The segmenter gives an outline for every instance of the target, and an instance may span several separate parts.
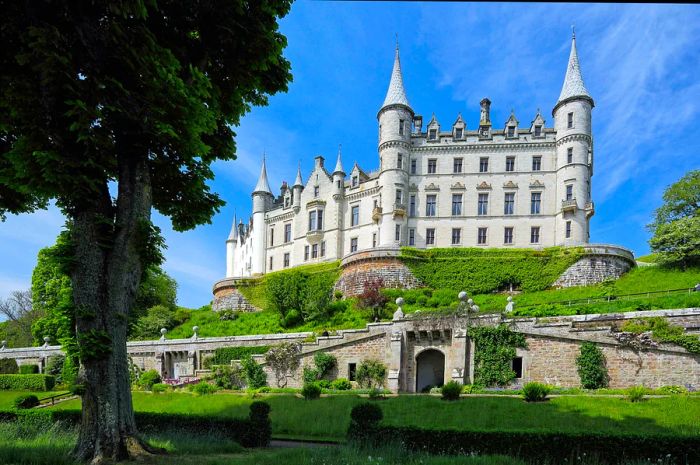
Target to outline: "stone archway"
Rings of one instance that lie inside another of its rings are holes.
[[[418,354],[416,358],[416,392],[420,392],[430,387],[438,387],[444,385],[445,363],[445,355],[440,351],[436,349],[426,349]]]

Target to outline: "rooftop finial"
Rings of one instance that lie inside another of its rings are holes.
[[[398,46],[398,38],[397,41],[397,46],[395,52],[395,57],[390,81],[386,96],[382,108],[391,105],[402,105],[410,108],[410,105],[407,99],[403,83]]]
[[[301,172],[301,161],[299,161],[298,165],[298,169],[296,179],[293,187],[294,187],[298,186],[303,187],[303,182]]]
[[[398,35],[398,33],[395,33],[396,50],[400,49],[399,48]]]
[[[575,25],[573,25],[571,26],[572,30],[572,39],[575,39]]]
[[[337,160],[335,168],[333,174],[337,173],[341,173],[344,174],[344,170],[342,166],[341,158],[342,148],[342,144],[339,144],[338,152],[337,156]]]

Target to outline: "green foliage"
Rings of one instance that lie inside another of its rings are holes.
[[[350,425],[348,429],[347,436],[350,441],[367,442],[377,440],[376,435],[379,429],[380,422],[383,418],[383,414],[381,409],[377,404],[365,402],[357,405],[352,408],[350,418]]]
[[[317,352],[314,356],[314,363],[318,372],[318,379],[321,379],[329,375],[332,370],[337,367],[337,359],[334,355],[323,352]]]
[[[15,374],[19,373],[19,368],[17,363],[15,359],[11,358],[4,358],[0,360],[0,374]]]
[[[36,374],[5,374],[0,376],[0,390],[15,390],[38,391],[48,391],[52,390],[55,384],[55,379],[52,375]]]
[[[270,350],[270,346],[240,346],[238,347],[222,347],[215,349],[213,356],[204,359],[203,363],[205,368],[210,368],[219,365],[230,365],[232,360],[242,360],[248,356],[258,354],[264,354]]]
[[[302,396],[307,400],[312,400],[320,398],[322,390],[318,383],[313,382],[311,383],[305,383],[301,391]]]
[[[312,383],[318,380],[319,378],[319,374],[317,368],[305,367],[303,369],[303,373],[302,378],[304,383],[307,384]]]
[[[441,388],[442,399],[450,401],[458,400],[463,389],[463,385],[456,381],[449,381],[448,383],[444,384]]]
[[[688,389],[682,386],[672,385],[663,386],[656,389],[655,392],[656,394],[669,395],[675,395],[688,394]]]
[[[525,291],[536,291],[548,288],[564,271],[581,257],[583,252],[582,248],[569,248],[554,247],[541,250],[523,249],[440,248],[425,250],[403,247],[401,258],[416,276],[426,285],[434,289],[449,289],[455,294],[464,289],[471,294],[486,293],[506,288],[512,285]]]
[[[162,383],[156,383],[151,386],[151,390],[154,394],[161,393],[165,392],[170,390],[171,388],[168,384]]]
[[[105,360],[112,352],[112,337],[105,330],[89,329],[77,335],[78,350],[80,359],[85,361],[90,360]]]
[[[239,366],[219,365],[213,368],[213,373],[208,379],[214,382],[215,386],[221,389],[239,389],[243,386],[244,382],[242,370]]]
[[[352,383],[348,380],[344,378],[337,378],[331,382],[331,389],[336,390],[348,390],[352,389]]]
[[[293,376],[294,372],[298,369],[300,362],[301,345],[296,343],[284,343],[271,347],[265,355],[265,361],[274,372],[278,388],[286,387],[289,377]]]
[[[262,366],[253,359],[251,355],[246,355],[241,360],[241,364],[248,388],[257,389],[267,385],[267,377]]]
[[[358,297],[357,307],[371,311],[370,318],[375,321],[381,318],[382,311],[388,302],[388,298],[385,294],[381,292],[384,287],[384,281],[380,278],[375,279],[368,279],[363,284],[363,291]]]
[[[63,371],[66,358],[64,355],[55,355],[48,358],[44,372],[46,374],[54,376],[57,384],[63,384]]]
[[[356,371],[356,378],[357,382],[360,387],[369,389],[380,388],[384,386],[385,380],[387,373],[387,366],[381,362],[382,361],[369,359],[361,362]]]
[[[640,318],[625,321],[621,327],[621,331],[631,332],[637,334],[648,331],[651,331],[653,339],[658,342],[663,342],[675,344],[684,348],[691,353],[700,354],[700,337],[695,335],[685,333],[682,326],[670,324],[668,320],[662,317],[651,317],[649,318]]]
[[[37,374],[39,373],[39,369],[38,365],[32,364],[26,364],[24,365],[20,365],[19,368],[19,374]]]
[[[576,359],[577,369],[583,389],[597,389],[607,387],[608,383],[608,375],[605,358],[603,352],[595,343],[589,342],[585,342],[581,344],[579,356]]]
[[[551,391],[550,387],[544,384],[536,382],[528,382],[523,386],[522,390],[522,394],[525,401],[530,402],[541,402],[545,400],[547,396]]]
[[[142,388],[146,390],[150,390],[154,384],[161,383],[162,380],[160,374],[155,370],[149,370],[142,373],[139,379],[139,384]]]
[[[161,305],[157,305],[146,310],[145,314],[138,319],[131,330],[131,338],[138,340],[150,340],[159,338],[161,328],[171,329],[189,319],[189,313],[185,310],[177,310]]]
[[[191,385],[191,390],[194,394],[202,396],[204,395],[208,395],[212,394],[217,391],[217,387],[204,381],[202,381],[194,385]]]
[[[17,409],[29,409],[39,405],[39,400],[37,396],[33,394],[22,394],[14,399],[14,407]]]
[[[522,334],[511,331],[507,325],[502,324],[494,327],[487,326],[473,327],[468,330],[469,336],[475,343],[475,350],[474,365],[475,375],[474,384],[481,386],[503,386],[509,383],[515,378],[516,374],[512,369],[511,364],[513,359],[516,355],[516,348],[526,348],[525,338]]]
[[[639,402],[643,401],[645,397],[649,392],[648,388],[642,385],[632,386],[626,389],[626,398],[631,402]]]

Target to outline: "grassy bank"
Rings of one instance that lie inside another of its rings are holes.
[[[45,391],[39,392],[17,391],[6,391],[0,390],[0,410],[5,409],[14,408],[14,401],[18,396],[22,395],[31,394],[36,395],[39,400],[51,397],[56,395],[63,394],[68,391]]]

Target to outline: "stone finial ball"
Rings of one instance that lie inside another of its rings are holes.
[[[507,299],[508,302],[511,302],[513,300],[512,296],[508,296]]]
[[[44,340],[45,343],[47,343],[51,340],[49,336],[44,336],[43,340]]]
[[[404,299],[402,297],[398,297],[395,302],[397,306],[402,306],[404,303]]]
[[[468,295],[466,291],[460,291],[458,295],[458,299],[461,301],[465,301],[466,300]]]
[[[474,303],[473,299],[468,299],[467,303],[471,306],[471,305],[475,304]]]
[[[0,345],[3,347],[7,346],[7,342],[6,340],[2,340],[1,342],[0,340]]]
[[[161,334],[164,335],[167,333],[167,329],[166,328],[162,328],[160,331]]]
[[[192,327],[193,332],[197,333],[199,329],[199,327],[197,326],[193,326],[193,329]]]

